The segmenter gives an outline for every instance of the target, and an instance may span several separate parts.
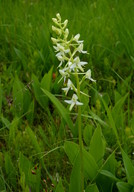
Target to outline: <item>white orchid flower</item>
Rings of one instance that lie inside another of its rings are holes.
[[[81,67],[87,64],[87,62],[81,61],[80,61],[79,57],[76,57],[74,60],[74,62],[70,67],[74,72],[75,70],[78,71],[78,69],[82,71],[83,73],[84,71],[85,70]]]
[[[65,92],[65,95],[67,95],[67,94],[70,89],[75,91],[76,93],[77,91],[77,89],[76,88],[70,79],[68,79],[67,86],[67,87],[61,89]]]
[[[56,45],[58,46],[53,46],[56,51],[54,52],[59,52],[58,55],[62,55],[66,53],[69,53],[70,51],[70,49],[68,47],[67,49],[62,45],[58,43]],[[56,56],[57,56],[57,55],[56,54]]]
[[[60,80],[60,82],[62,78],[65,78],[64,79],[64,83],[66,80],[66,78],[70,76],[69,73],[68,73],[66,68],[59,70],[59,74],[60,73],[62,77]]]
[[[96,82],[96,80],[92,79],[91,76],[91,70],[90,69],[86,72],[85,77],[85,79],[88,79],[94,82]]]
[[[70,109],[69,107],[70,112],[74,106],[77,105],[82,105],[84,104],[78,101],[76,100],[78,100],[78,96],[75,94],[74,93],[71,100],[64,100],[66,103],[70,104]]]
[[[83,43],[80,43],[79,47],[77,49],[78,52],[85,54],[87,53],[87,51],[83,51]]]
[[[79,41],[80,35],[81,34],[78,34],[74,36],[73,40],[77,42],[79,45],[79,43],[83,43],[83,40]]]

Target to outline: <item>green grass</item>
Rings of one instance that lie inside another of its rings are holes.
[[[133,178],[134,176],[131,170],[133,170],[134,132],[134,104],[133,100],[134,94],[134,34],[133,30],[134,16],[133,8],[134,4],[132,0],[127,1],[115,0],[110,1],[104,0],[99,1],[89,0],[76,0],[72,1],[58,0],[35,0],[31,1],[15,0],[0,0],[0,110],[0,191],[29,191],[30,188],[32,192],[44,191],[46,189],[58,192],[73,190],[73,180],[78,173],[79,157],[77,152],[78,148],[78,133],[76,116],[77,110],[69,115],[68,109],[65,109],[64,98],[61,91],[61,83],[57,83],[60,78],[57,70],[58,62],[55,56],[51,40],[52,32],[51,28],[52,24],[52,19],[59,11],[63,20],[68,18],[69,22],[68,26],[70,35],[80,33],[84,43],[84,48],[91,54],[82,56],[82,60],[88,61],[88,67],[92,69],[93,77],[98,82],[93,85],[85,83],[83,87],[87,93],[92,96],[90,99],[82,97],[84,105],[82,112],[82,122],[84,147],[85,175],[85,184],[86,192],[93,191],[98,192],[117,191],[121,192],[130,191],[134,188]],[[96,155],[95,150],[96,145],[101,153]],[[51,77],[54,72],[57,78]],[[87,159],[93,166],[88,164]],[[56,187],[51,187],[53,183]],[[71,183],[71,187],[69,189],[69,183]]]

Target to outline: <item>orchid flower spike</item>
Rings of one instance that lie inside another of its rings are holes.
[[[80,35],[79,33],[72,37],[70,40],[68,39],[69,35],[69,29],[67,28],[68,20],[62,21],[61,17],[59,13],[56,13],[56,18],[52,18],[52,20],[54,24],[52,27],[52,31],[54,32],[56,37],[52,37],[51,39],[53,44],[54,44],[53,48],[55,49],[57,59],[58,59],[60,63],[59,63],[58,67],[57,67],[62,78],[58,81],[64,80],[63,84],[64,86],[62,89],[65,93],[66,96],[69,92],[69,91],[74,92],[71,100],[65,100],[66,103],[70,105],[69,111],[70,110],[71,111],[75,105],[82,105],[84,104],[77,100],[80,100],[80,96],[78,93],[78,89],[77,91],[78,86],[76,86],[77,82],[75,81],[74,83],[74,76],[77,76],[82,81],[79,81],[81,87],[81,82],[82,84],[85,79],[88,79],[95,82],[96,81],[91,78],[91,72],[90,68],[86,73],[85,71],[85,67],[88,63],[85,61],[81,61],[80,59],[80,55],[83,54],[88,54],[86,53],[88,52],[83,50],[84,45],[83,44],[84,40],[80,40]],[[80,90],[80,94],[87,95]],[[84,75],[83,76],[83,77],[80,76]]]

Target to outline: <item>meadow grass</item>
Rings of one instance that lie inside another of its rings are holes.
[[[84,167],[86,174],[85,179],[86,192],[91,191],[95,191],[108,192],[108,190],[121,192],[126,191],[131,191],[134,187],[132,169],[133,171],[133,162],[134,122],[134,106],[133,102],[134,90],[134,34],[133,30],[134,16],[133,10],[134,6],[133,0],[126,1],[116,0],[109,1],[105,0],[98,1],[90,0],[76,0],[72,1],[58,0],[35,0],[31,1],[19,0],[0,0],[0,191],[39,191],[52,190],[58,192],[69,191],[70,175],[73,179],[77,173],[77,168],[79,161],[72,153],[77,154],[78,132],[77,128],[78,122],[76,119],[77,111],[75,111],[69,115],[64,106],[63,101],[63,96],[61,91],[61,83],[57,84],[60,78],[57,71],[58,62],[55,56],[51,40],[52,32],[52,18],[59,12],[64,20],[68,18],[69,22],[68,27],[71,34],[81,33],[81,37],[84,41],[84,50],[88,51],[90,55],[84,55],[81,59],[86,61],[90,64],[87,68],[92,68],[92,75],[97,83],[93,85],[85,83],[82,87],[88,95],[92,95],[90,99],[81,98],[84,104],[82,111],[82,119],[83,137],[84,145],[87,150],[83,149],[85,166]],[[93,168],[88,164],[86,158],[94,165]],[[86,165],[90,170],[86,171]],[[74,150],[70,154],[71,148]],[[76,158],[75,164],[73,158]],[[97,139],[100,144],[96,143]],[[73,170],[72,175],[69,173]]]

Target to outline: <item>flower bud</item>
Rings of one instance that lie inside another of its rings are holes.
[[[51,38],[52,42],[55,44],[56,44],[58,40],[52,37]]]
[[[68,20],[65,20],[63,24],[64,24],[64,27],[62,28],[66,28],[66,27],[68,23]]]
[[[56,18],[52,18],[52,21],[56,24],[58,24],[58,20]]]
[[[62,31],[61,33],[61,29],[59,29],[54,26],[52,26],[52,30],[58,35],[61,35]]]
[[[56,16],[57,17],[59,21],[61,21],[61,17],[59,13],[57,13]]]
[[[67,38],[69,34],[69,32],[68,27],[65,31],[64,39],[68,39]]]

